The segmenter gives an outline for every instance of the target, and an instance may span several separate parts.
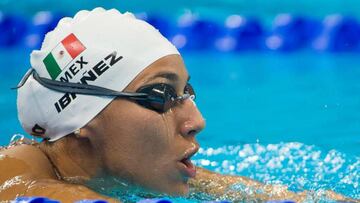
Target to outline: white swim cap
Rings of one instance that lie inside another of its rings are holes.
[[[40,50],[33,51],[30,58],[32,67],[40,76],[58,81],[89,84],[103,87],[114,90],[121,91],[145,68],[162,57],[173,54],[179,54],[178,50],[152,26],[141,20],[136,19],[133,14],[127,12],[123,14],[114,9],[108,10],[97,8],[91,11],[80,10],[73,18],[66,17],[60,20],[56,28],[47,34]],[[18,89],[17,107],[19,120],[27,133],[54,141],[84,126],[108,105],[115,97],[94,96],[77,94],[62,93],[51,90],[38,83],[31,75],[24,85]]]

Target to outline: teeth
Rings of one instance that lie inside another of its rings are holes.
[[[190,159],[183,159],[181,162],[185,164],[188,168],[192,168],[193,166],[193,165]]]

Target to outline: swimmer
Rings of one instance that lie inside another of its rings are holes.
[[[194,166],[191,162],[191,157],[200,149],[195,137],[205,126],[204,119],[194,103],[196,96],[190,82],[190,78],[178,50],[154,28],[145,22],[137,19],[130,13],[121,13],[115,9],[107,10],[97,8],[91,11],[80,11],[72,18],[63,18],[54,30],[47,34],[40,50],[33,51],[30,58],[31,68],[18,85],[18,96],[17,101],[19,121],[27,133],[43,139],[40,143],[21,139],[0,151],[0,201],[10,201],[20,196],[41,196],[66,202],[72,202],[83,199],[101,199],[113,202],[119,202],[105,194],[115,188],[125,189],[140,187],[152,193],[179,196],[187,196],[190,188],[197,192],[206,193],[213,197],[239,201],[259,201],[289,199],[301,202],[308,198],[306,192],[298,194],[289,191],[286,187],[266,185],[244,177],[222,175]],[[246,193],[230,190],[234,184],[241,184],[255,191]],[[330,192],[325,192],[330,199],[346,200],[343,196]]]

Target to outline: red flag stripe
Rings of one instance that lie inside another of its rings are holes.
[[[61,42],[67,51],[73,59],[77,56],[83,51],[86,49],[73,33],[69,35],[64,39]]]

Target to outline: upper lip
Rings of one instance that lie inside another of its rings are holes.
[[[189,159],[194,155],[196,154],[199,149],[199,145],[195,143],[192,144],[194,145],[186,150],[185,151],[179,161],[181,161],[185,159]]]

